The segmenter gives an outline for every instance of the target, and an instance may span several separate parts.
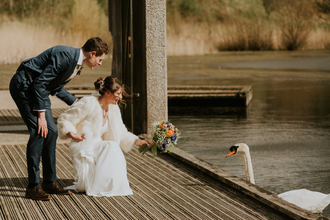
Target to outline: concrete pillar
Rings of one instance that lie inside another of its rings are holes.
[[[166,45],[166,0],[146,0],[145,4],[146,10],[146,72],[147,84],[146,82],[147,90],[147,126],[148,134],[154,131],[152,125],[155,121],[164,120],[168,120],[167,91],[167,68]]]

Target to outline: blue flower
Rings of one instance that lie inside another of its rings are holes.
[[[176,141],[177,137],[175,133],[171,138],[172,141]]]
[[[164,150],[166,146],[166,142],[163,142],[160,147],[161,150]]]

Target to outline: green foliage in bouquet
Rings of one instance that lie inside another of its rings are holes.
[[[171,123],[170,122],[161,120],[162,121],[156,122],[153,124],[155,131],[151,139],[152,140],[148,140],[150,146],[144,145],[139,148],[139,152],[143,155],[149,150],[150,150],[153,156],[154,159],[157,154],[159,150],[161,154],[162,153],[169,153],[174,151],[175,147],[180,136],[180,133],[178,129]]]

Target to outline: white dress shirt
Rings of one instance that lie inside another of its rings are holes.
[[[78,72],[82,67],[83,56],[83,52],[81,48],[80,51],[80,55],[78,60],[77,65],[71,76],[64,82],[66,82],[72,79]]]

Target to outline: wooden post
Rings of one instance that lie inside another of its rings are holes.
[[[113,40],[113,55],[112,74],[118,78],[125,84],[129,86],[133,93],[132,103],[128,108],[123,111],[123,119],[126,126],[136,134],[152,133],[152,122],[160,120],[167,120],[167,79],[166,46],[166,0],[109,0],[109,27]]]
[[[145,27],[146,19],[146,14],[145,16],[146,9],[145,4],[145,0],[133,0],[133,44],[134,42],[133,51],[133,70],[134,72],[133,77],[133,81],[134,93],[138,94],[139,97],[134,97],[134,106],[135,106],[133,114],[133,124],[139,125],[135,127],[138,134],[147,134],[147,111],[148,113],[147,104],[147,96],[146,73],[147,75],[146,68],[146,25]]]
[[[133,93],[134,87],[133,89],[132,79],[133,73],[132,69],[133,65],[132,63],[133,59],[132,50],[132,6],[132,0],[109,0],[109,30],[110,30],[113,42],[113,50],[112,71],[112,75],[116,77],[128,87]],[[123,120],[125,124],[130,131],[134,132],[133,115],[133,107],[132,98],[126,98],[127,106],[126,108],[122,110]]]
[[[116,77],[122,81],[122,49],[122,0],[110,0],[108,1],[109,19],[109,30],[111,33],[112,38],[113,42],[112,63],[112,75]]]

